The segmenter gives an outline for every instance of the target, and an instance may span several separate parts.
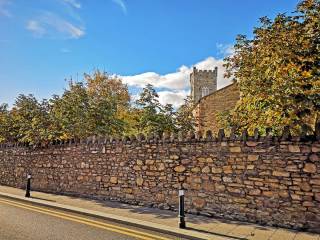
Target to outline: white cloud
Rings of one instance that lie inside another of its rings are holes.
[[[163,75],[153,72],[147,72],[131,76],[122,76],[123,81],[130,86],[143,87],[147,84],[151,84],[157,88],[164,88],[172,90],[181,90],[189,88],[190,86],[189,80],[193,65],[189,67],[183,65],[175,72],[170,73]],[[208,58],[195,64],[198,69],[214,69],[217,65],[218,69],[218,78],[217,80],[218,84],[218,88],[221,88],[231,83],[230,79],[225,79],[223,76],[225,72],[225,68],[223,66],[223,59],[217,59],[213,57],[208,57]]]
[[[124,0],[112,0],[113,2],[120,6],[120,7],[125,14],[127,13],[127,8],[125,3]]]
[[[147,72],[140,74],[132,76],[126,76],[122,77],[124,81],[125,82],[129,85],[134,86],[143,87],[148,83],[153,85],[158,88],[182,89],[186,87],[188,81],[188,77],[191,71],[190,69],[185,66],[183,66],[179,68],[177,72],[171,73],[165,75],[161,75],[157,73],[153,72]]]
[[[0,16],[11,17],[12,17],[12,15],[10,11],[9,12],[8,7],[11,3],[11,0],[0,0]]]
[[[232,80],[224,78],[225,69],[223,66],[223,60],[212,57],[205,58],[206,59],[188,67],[184,65],[182,66],[175,72],[170,73],[162,75],[154,72],[147,72],[131,76],[120,76],[127,85],[137,87],[143,88],[146,84],[152,84],[156,88],[161,90],[157,92],[159,95],[159,99],[161,103],[170,103],[177,107],[183,103],[183,99],[189,94],[190,88],[190,74],[192,71],[193,66],[197,67],[199,69],[213,70],[216,67],[218,67],[218,71],[217,84],[219,89],[230,84]]]
[[[216,46],[218,50],[218,53],[224,57],[229,56],[234,54],[235,48],[234,50],[234,45],[230,44],[225,44],[217,43]]]
[[[41,37],[39,36],[43,36],[46,32],[45,30],[38,21],[34,20],[29,20],[27,23],[27,24],[26,28],[30,31],[34,33],[35,35]]]
[[[70,38],[77,39],[81,37],[85,34],[85,31],[83,26],[77,26],[55,14],[51,12],[43,12],[38,18],[34,19],[28,21],[27,26],[26,28],[37,36],[42,36],[46,35],[53,38]]]
[[[81,8],[81,4],[75,0],[63,0],[63,2],[75,8],[80,9]]]
[[[181,90],[179,91],[160,91],[158,92],[159,98],[160,103],[164,105],[167,104],[172,104],[173,106],[173,107],[177,108],[183,104],[184,103],[184,99],[188,96],[189,92],[188,90]]]

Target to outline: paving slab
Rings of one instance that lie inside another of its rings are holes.
[[[295,232],[293,232],[281,229],[277,229],[274,233],[270,238],[270,240],[280,240],[284,239],[289,240],[294,240],[297,233]]]

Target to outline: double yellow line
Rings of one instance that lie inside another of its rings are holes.
[[[74,215],[51,210],[40,207],[33,206],[28,204],[24,204],[19,202],[12,201],[5,199],[0,199],[0,203],[1,203],[32,211],[63,219],[83,224],[102,229],[122,234],[137,238],[137,239],[150,240],[169,240],[168,238],[157,236],[147,233],[114,225],[85,218]]]

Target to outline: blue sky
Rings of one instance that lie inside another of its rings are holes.
[[[274,17],[277,13],[292,12],[299,0],[222,0],[63,0],[0,0],[0,103],[6,102],[12,104],[19,93],[34,94],[39,98],[49,98],[53,94],[61,94],[66,86],[65,78],[81,79],[84,72],[90,73],[97,68],[123,77],[134,95],[145,83],[153,83],[159,92],[161,103],[169,102],[177,106],[188,93],[189,85],[188,75],[192,66],[211,69],[215,66],[219,66],[219,77],[218,88],[227,85],[229,80],[223,79],[222,58],[232,51],[231,47],[237,34],[252,35],[253,27],[258,25],[258,19],[262,16]]]

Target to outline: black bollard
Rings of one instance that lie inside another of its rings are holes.
[[[27,184],[25,197],[30,197],[31,183],[31,174],[28,174],[27,177]]]
[[[186,228],[185,218],[184,203],[184,191],[185,190],[181,189],[179,191],[179,228],[183,228],[182,229]]]

